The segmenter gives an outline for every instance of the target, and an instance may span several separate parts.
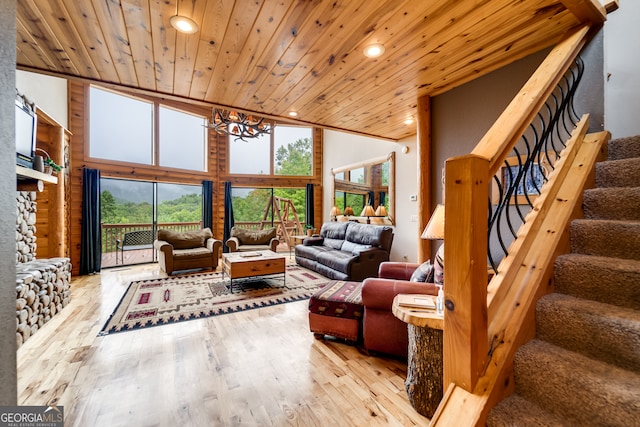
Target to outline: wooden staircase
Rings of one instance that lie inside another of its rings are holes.
[[[609,160],[596,165],[596,188],[585,190],[583,198],[584,219],[574,220],[570,228],[571,253],[559,256],[554,263],[555,292],[542,297],[536,305],[536,337],[518,350],[514,359],[515,393],[502,401],[490,413],[486,423],[489,427],[560,425],[629,426],[640,425],[640,137],[615,140],[609,143]]]

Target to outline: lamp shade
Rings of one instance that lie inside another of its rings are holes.
[[[369,217],[371,216],[375,216],[375,212],[372,206],[370,205],[366,205],[363,209],[360,216],[365,216]]]
[[[444,228],[445,212],[444,205],[438,204],[431,217],[421,236],[422,239],[437,240],[444,240]]]
[[[341,214],[340,209],[335,206],[333,206],[330,213],[331,216],[336,216]]]
[[[383,205],[379,205],[376,210],[375,213],[375,215],[381,217],[385,217],[387,216],[387,212],[385,206]]]
[[[349,206],[345,208],[344,213],[345,216],[352,216],[354,215],[354,211],[352,207]]]

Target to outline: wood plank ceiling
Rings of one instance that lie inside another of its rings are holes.
[[[72,78],[77,77],[179,98],[235,108],[275,118],[288,118],[289,111],[296,111],[301,122],[394,140],[416,134],[415,124],[404,125],[405,118],[415,118],[418,96],[439,94],[557,42],[568,29],[599,14],[592,0],[539,0],[535,1],[503,0],[192,0],[18,0],[17,5],[17,68]],[[168,22],[175,13],[191,17],[201,29],[192,35],[178,33]],[[378,59],[368,59],[363,54],[364,46],[381,42],[387,50]]]

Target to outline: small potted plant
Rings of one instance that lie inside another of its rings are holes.
[[[55,174],[61,171],[62,167],[54,162],[51,158],[48,152],[40,148],[36,148],[36,152],[42,152],[44,155],[43,166],[44,164],[44,172],[50,175]]]
[[[306,231],[307,236],[310,237],[313,235],[314,231],[314,230],[313,226],[309,224],[305,224],[304,228]]]
[[[45,172],[47,172],[49,167],[49,173],[51,174],[55,174],[61,171],[62,167],[58,165],[49,157],[44,160],[45,168]]]

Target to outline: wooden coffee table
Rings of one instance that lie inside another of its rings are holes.
[[[286,283],[285,264],[286,257],[270,250],[261,250],[263,251],[240,252],[226,253],[222,255],[222,267],[223,281],[226,274],[230,279],[229,288],[231,292],[234,279],[241,279],[252,278],[271,275],[283,274],[283,282]]]

